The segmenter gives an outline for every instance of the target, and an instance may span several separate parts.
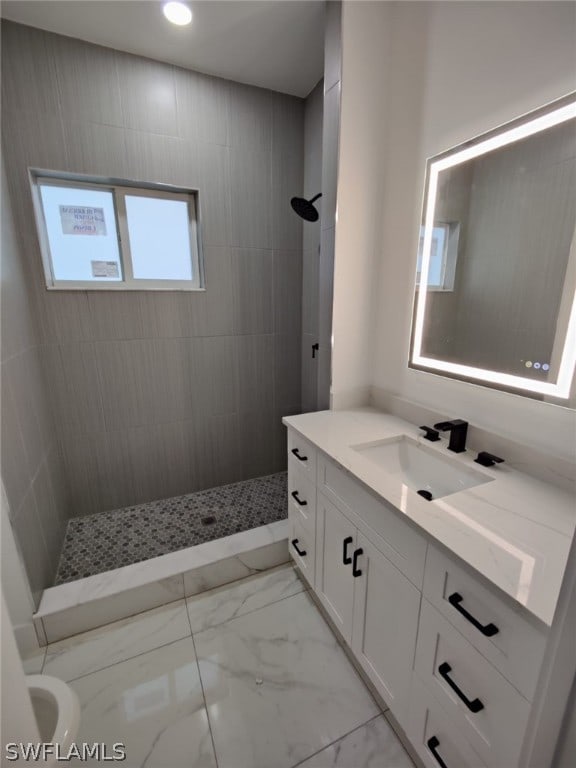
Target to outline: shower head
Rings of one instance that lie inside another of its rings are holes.
[[[291,205],[294,211],[302,218],[307,221],[314,222],[318,220],[319,214],[313,203],[323,195],[320,192],[309,201],[303,198],[293,197],[291,200]]]

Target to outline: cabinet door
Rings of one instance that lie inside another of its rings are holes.
[[[317,498],[316,561],[317,568],[316,591],[319,598],[345,639],[350,641],[352,626],[354,590],[354,579],[352,573],[352,558],[356,543],[356,529],[340,511],[319,492]],[[344,563],[346,554],[348,562]]]
[[[414,659],[421,595],[418,589],[362,534],[358,532],[357,549],[362,549],[363,553],[358,559],[358,565],[361,575],[354,579],[355,584],[352,649],[356,657],[399,722],[403,725],[406,717],[409,686]]]

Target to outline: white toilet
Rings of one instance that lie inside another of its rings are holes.
[[[59,745],[60,755],[67,755],[71,745],[74,741],[78,732],[80,721],[80,704],[77,696],[70,686],[61,680],[47,675],[27,675],[26,680],[42,741]],[[44,765],[56,765],[57,761],[55,756],[44,763]]]

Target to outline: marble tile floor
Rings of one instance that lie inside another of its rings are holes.
[[[71,519],[68,523],[54,585],[59,585],[214,540],[287,518],[287,472],[275,474],[161,500]]]
[[[239,581],[55,643],[25,662],[26,672],[43,672],[68,681],[78,695],[82,706],[81,726],[76,741],[125,744],[127,759],[122,764],[131,768],[359,768],[414,768],[411,760],[315,606],[291,564],[284,565]]]

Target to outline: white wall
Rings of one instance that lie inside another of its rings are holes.
[[[322,139],[322,193],[320,215],[320,247],[318,277],[319,284],[318,297],[318,337],[319,349],[316,362],[317,378],[317,395],[316,406],[318,410],[329,409],[331,400],[332,338],[333,334],[332,317],[334,281],[335,246],[340,121],[341,97],[341,60],[342,56],[341,35],[342,3],[338,0],[330,0],[326,4],[324,54],[324,89]]]
[[[412,306],[413,280],[426,158],[576,89],[575,57],[576,19],[573,4],[551,2],[381,3],[345,2],[343,21],[342,132],[340,148],[339,206],[333,320],[335,332],[332,389],[334,407],[364,385],[383,390],[451,416],[467,418],[472,424],[559,457],[574,458],[575,413],[556,406],[408,369],[408,349]],[[344,212],[344,200],[366,192],[370,192],[369,211]],[[353,188],[343,168],[357,166]],[[366,287],[368,282],[378,282],[370,302]],[[357,270],[363,274],[363,289],[359,291]],[[345,130],[355,119],[359,131]]]
[[[371,382],[374,281],[379,253],[384,174],[386,158],[385,145],[387,123],[385,111],[390,78],[389,65],[392,3],[353,2],[343,4],[342,43],[342,78],[335,256],[334,285],[332,375],[332,407],[339,408],[355,405],[368,398],[368,386]]]

